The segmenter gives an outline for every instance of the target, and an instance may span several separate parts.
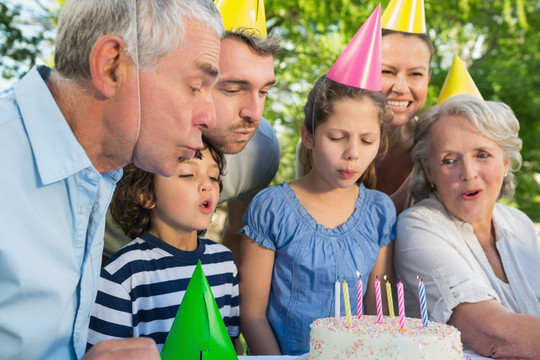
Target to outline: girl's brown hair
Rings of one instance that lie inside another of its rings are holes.
[[[378,154],[376,159],[383,157],[387,149],[387,140],[384,131],[384,127],[392,118],[392,111],[387,107],[385,95],[379,91],[371,91],[355,87],[344,85],[328,79],[325,75],[318,79],[313,88],[308,95],[308,99],[304,107],[304,125],[309,132],[313,135],[319,125],[327,121],[329,117],[334,111],[333,107],[336,101],[343,99],[348,99],[359,100],[365,98],[370,99],[378,109],[378,117],[380,125],[381,140]],[[374,188],[376,184],[376,177],[374,160],[358,180],[359,183],[363,183],[368,188]],[[311,151],[307,149],[303,155],[305,160],[304,163],[310,169],[304,169],[306,174],[311,169],[312,165]]]

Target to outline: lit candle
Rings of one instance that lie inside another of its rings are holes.
[[[418,275],[417,277],[418,281],[419,301],[420,305],[422,322],[423,322],[423,326],[426,327],[429,325],[427,313],[426,297],[425,292],[425,288],[424,284],[422,280]]]
[[[351,311],[350,304],[350,300],[349,296],[348,285],[346,281],[344,280],[342,284],[343,288],[343,292],[345,308],[346,316],[346,326],[349,327],[352,325]]]
[[[362,283],[360,272],[356,271],[358,279],[357,286],[357,295],[358,293],[357,300],[357,315],[358,319],[361,319],[363,311],[363,281]]]
[[[394,317],[393,299],[392,295],[391,284],[388,282],[387,277],[385,274],[384,277],[383,277],[386,282],[386,290],[388,306],[389,314],[390,317]]]
[[[377,314],[377,323],[383,323],[383,315],[382,308],[381,293],[380,282],[378,278],[378,276],[376,276],[375,285],[376,302]]]
[[[335,283],[335,320],[338,321],[339,321],[340,315],[340,286],[339,279],[337,279]]]
[[[405,329],[405,315],[404,300],[403,285],[401,281],[397,283],[398,304],[399,320],[400,329],[403,330]]]

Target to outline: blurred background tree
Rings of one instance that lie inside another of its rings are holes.
[[[434,105],[455,53],[463,60],[485,99],[503,101],[513,109],[521,124],[520,136],[523,140],[523,167],[517,175],[518,185],[515,200],[512,204],[526,212],[536,222],[540,222],[540,148],[540,116],[540,41],[539,31],[540,17],[540,2],[536,0],[425,0],[426,25],[437,52],[432,61],[432,74],[426,106]],[[276,60],[277,85],[270,91],[265,112],[278,134],[282,150],[282,161],[274,183],[292,180],[295,176],[295,150],[303,117],[303,106],[308,92],[316,79],[326,73],[346,45],[379,2],[372,0],[265,0],[268,30],[278,33],[283,39],[283,48]],[[21,76],[37,62],[49,63],[51,59],[53,32],[62,0],[7,0],[0,5],[0,70],[3,78],[11,82]],[[390,0],[382,0],[383,12]]]
[[[513,205],[523,210],[536,222],[540,222],[540,148],[540,118],[536,115],[540,109],[540,39],[538,35],[540,20],[540,2],[523,0],[449,0],[443,1],[425,0],[426,27],[437,51],[432,61],[432,74],[426,107],[435,104],[455,53],[464,61],[483,96],[487,100],[499,100],[508,104],[514,111],[521,124],[520,136],[523,140],[523,167],[517,175],[518,185]],[[303,0],[265,0],[268,27],[283,37],[283,50],[278,57],[276,64],[278,83],[268,99],[265,114],[274,124],[282,147],[282,159],[279,172],[273,183],[294,179],[295,165],[295,149],[303,116],[303,106],[308,92],[316,79],[326,73],[361,25],[380,1],[352,0],[329,0],[325,1]],[[383,0],[381,4],[383,12],[390,0]]]
[[[3,0],[0,4],[0,73],[3,83],[12,82],[26,73],[36,62],[52,64],[53,43],[59,10],[64,1],[36,0]]]

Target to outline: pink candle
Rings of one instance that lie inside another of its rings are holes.
[[[357,295],[358,293],[357,300],[357,315],[358,319],[361,319],[363,311],[363,281],[362,283],[360,272],[356,271],[358,279],[357,286]]]
[[[377,323],[383,323],[383,313],[382,308],[381,293],[380,282],[378,278],[378,276],[376,276],[375,285],[376,300],[377,316]]]
[[[405,317],[404,302],[403,285],[401,281],[397,283],[398,303],[399,321],[400,329],[403,330],[405,329]]]

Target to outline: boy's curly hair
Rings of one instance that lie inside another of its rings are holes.
[[[123,176],[118,183],[110,205],[110,213],[115,222],[121,227],[123,231],[129,238],[134,239],[139,236],[144,232],[149,230],[151,223],[151,209],[148,208],[155,202],[156,198],[154,184],[155,174],[147,172],[138,168],[132,164],[123,168]],[[214,149],[208,142],[203,139],[204,145],[203,150],[208,149],[212,157],[216,162],[220,170],[219,185],[221,192],[222,188],[222,178],[225,173],[225,160],[223,154]],[[201,151],[197,150],[194,157],[202,160],[202,155]],[[179,162],[184,161],[184,159],[179,159]]]

